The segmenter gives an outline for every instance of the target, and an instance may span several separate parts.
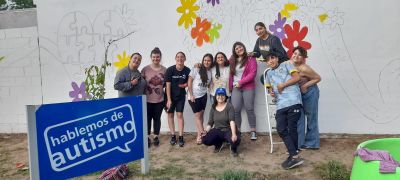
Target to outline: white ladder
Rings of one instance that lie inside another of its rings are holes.
[[[272,127],[271,122],[271,118],[275,119],[275,114],[271,114],[270,111],[270,106],[271,106],[275,107],[272,109],[276,111],[276,103],[273,102],[273,98],[274,99],[271,95],[270,96],[266,87],[265,88],[266,72],[271,69],[269,68],[267,68],[264,72],[263,74],[264,78],[264,90],[265,100],[267,112],[267,120],[269,133],[270,143],[270,153],[273,153],[273,148],[274,144],[283,144],[283,142],[275,142],[273,141],[272,132],[273,129],[276,130],[276,126]]]

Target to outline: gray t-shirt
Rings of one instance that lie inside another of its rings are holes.
[[[195,98],[199,98],[204,96],[207,92],[209,85],[211,81],[211,71],[207,71],[207,82],[205,83],[202,82],[201,77],[199,73],[199,68],[193,68],[190,72],[189,77],[190,75],[193,79],[193,83],[192,87],[193,95]]]
[[[240,63],[237,63],[236,66],[235,72],[236,70],[236,72],[234,76],[233,83],[234,85],[240,81],[242,77],[244,71],[245,65],[242,67],[240,67]]]
[[[118,92],[118,97],[133,96],[143,95],[147,84],[145,80],[141,75],[141,73],[137,70],[130,70],[128,66],[126,66],[118,72],[115,78],[114,83],[114,89],[119,91]],[[139,77],[138,84],[134,85],[131,84],[131,80]]]
[[[219,129],[222,131],[226,131],[230,130],[230,121],[235,121],[234,116],[234,108],[232,104],[231,103],[227,103],[226,106],[223,111],[218,111],[213,108],[211,108],[209,118],[208,125],[217,129]]]

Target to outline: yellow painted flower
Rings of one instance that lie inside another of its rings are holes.
[[[128,65],[129,62],[131,57],[126,55],[126,51],[124,51],[121,57],[121,53],[120,55],[119,53],[117,57],[119,61],[117,62],[112,63],[114,64],[114,66],[118,68],[117,71],[117,72],[123,68]]]
[[[186,29],[188,29],[189,25],[192,25],[193,23],[193,18],[194,20],[197,16],[195,12],[196,10],[197,12],[200,8],[199,6],[195,5],[193,4],[195,4],[197,0],[180,0],[182,6],[181,6],[177,8],[177,12],[182,14],[178,22],[178,26],[180,26],[184,23],[185,30]]]
[[[320,20],[321,24],[323,22],[329,17],[328,14],[324,13],[325,14],[322,14],[318,16]]]
[[[292,3],[287,3],[286,5],[285,3],[284,9],[280,11],[282,17],[290,18],[291,14],[290,15],[290,11],[293,11],[298,9],[298,6],[296,4]]]

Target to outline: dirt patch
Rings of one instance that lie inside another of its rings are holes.
[[[128,164],[132,172],[129,179],[133,179],[138,176],[144,179],[212,179],[226,170],[244,170],[250,172],[254,179],[320,179],[314,169],[317,164],[335,160],[341,162],[350,170],[353,162],[353,154],[358,144],[369,139],[388,137],[383,135],[323,135],[321,139],[321,150],[305,150],[301,152],[301,156],[305,159],[305,163],[301,167],[290,170],[283,170],[280,166],[281,162],[287,158],[286,150],[283,144],[275,145],[274,153],[269,153],[269,137],[265,135],[260,135],[258,141],[250,141],[249,134],[243,134],[242,142],[239,148],[239,157],[231,157],[229,147],[224,148],[220,153],[213,153],[213,147],[209,147],[195,144],[195,134],[189,134],[185,136],[186,145],[182,148],[178,146],[169,146],[169,135],[162,135],[160,138],[161,143],[159,147],[151,146],[150,151],[151,174],[144,176],[139,174],[140,170],[140,166],[138,162]],[[29,170],[18,170],[16,163],[24,163],[29,166],[28,153],[28,146],[26,134],[0,134],[0,179],[29,179]],[[88,176],[77,178],[80,179],[96,179],[99,173],[95,173]],[[281,140],[278,136],[274,136],[275,141]]]

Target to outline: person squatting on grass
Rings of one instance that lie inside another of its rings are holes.
[[[161,117],[162,111],[165,105],[164,98],[164,83],[165,79],[166,68],[160,64],[162,56],[162,54],[159,48],[155,47],[151,52],[150,57],[152,63],[144,67],[141,72],[143,76],[147,83],[147,87],[145,91],[147,98],[147,115],[148,135],[149,137],[148,142],[149,148],[151,144],[150,136],[151,132],[152,121],[153,119],[153,131],[154,135],[153,142],[154,146],[158,146],[160,142],[158,137],[160,132],[161,122]]]
[[[118,97],[135,96],[139,95],[143,95],[146,87],[146,82],[138,69],[139,65],[140,67],[142,56],[138,53],[133,53],[129,62],[127,66],[118,71],[114,80],[114,89],[119,91],[118,92]]]
[[[185,143],[183,138],[184,126],[184,121],[183,112],[185,103],[185,99],[186,93],[185,88],[189,85],[187,85],[189,73],[190,73],[190,69],[184,65],[186,58],[185,54],[182,52],[178,52],[175,57],[176,65],[169,67],[166,71],[165,77],[166,85],[166,96],[167,94],[166,108],[168,115],[168,123],[171,135],[170,145],[175,145],[176,143],[175,127],[174,120],[174,112],[176,112],[178,121],[179,133],[178,143],[180,147],[183,147]]]
[[[227,102],[228,97],[225,88],[218,88],[215,93],[215,97],[214,102],[210,111],[208,124],[206,128],[206,133],[202,140],[203,144],[209,146],[215,145],[214,153],[219,151],[224,142],[229,142],[231,146],[231,152],[234,157],[238,156],[238,152],[237,149],[240,143],[240,133],[237,129],[235,122],[234,108],[231,103]]]
[[[302,96],[302,101],[304,113],[303,112],[298,124],[298,146],[303,149],[320,149],[320,142],[318,124],[318,111],[319,89],[317,83],[321,81],[320,75],[314,71],[311,67],[306,64],[307,52],[304,48],[298,46],[293,49],[293,53],[292,57],[290,61],[294,64],[299,73],[300,77],[299,85]],[[307,118],[307,130],[305,133],[305,115]]]
[[[205,54],[203,57],[202,62],[199,68],[194,67],[190,72],[188,82],[188,102],[192,109],[195,116],[195,121],[197,129],[197,135],[196,144],[202,144],[201,137],[204,132],[204,128],[203,124],[204,120],[203,114],[207,104],[207,93],[211,80],[211,73],[210,69],[212,65],[213,56],[210,54]]]
[[[271,69],[265,72],[265,86],[272,97],[276,97],[277,103],[276,119],[277,127],[277,132],[282,139],[289,153],[289,157],[280,165],[285,169],[290,169],[300,165],[305,161],[298,155],[298,142],[297,123],[301,115],[302,106],[302,102],[300,90],[298,83],[300,80],[300,76],[296,68],[288,61],[279,64],[278,56],[273,51],[266,55],[266,60],[267,64]]]
[[[245,47],[243,43],[239,42],[235,42],[232,49],[232,55],[229,61],[230,65],[230,69],[229,88],[232,93],[231,100],[235,110],[235,117],[236,125],[240,131],[241,125],[241,114],[242,104],[244,103],[251,131],[251,140],[257,140],[256,129],[256,118],[254,110],[255,87],[255,81],[254,79],[257,73],[257,65],[256,61],[254,57],[247,56],[247,52]]]

